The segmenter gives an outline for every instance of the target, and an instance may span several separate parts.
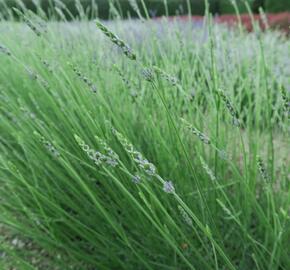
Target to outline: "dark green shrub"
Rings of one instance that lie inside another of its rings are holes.
[[[220,12],[222,14],[234,14],[235,12],[235,10],[233,4],[232,5],[231,0],[219,0]],[[245,3],[244,5],[244,0],[236,0],[236,2],[238,9],[240,13],[246,13],[248,12]],[[250,7],[252,7],[254,0],[247,0],[247,3],[248,1]]]
[[[266,11],[269,12],[273,12],[273,13],[277,12],[281,12],[290,11],[290,1],[288,0],[266,0]]]
[[[262,8],[265,12],[265,4],[266,0],[254,0],[252,5],[252,9],[253,13],[259,13],[259,9]]]

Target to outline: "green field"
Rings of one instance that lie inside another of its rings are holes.
[[[229,269],[290,270],[289,244],[290,234],[289,135],[290,40],[281,33],[272,31],[260,32],[258,28],[251,34],[241,29],[212,24],[210,15],[205,22],[198,24],[185,21],[117,20],[105,23],[80,21],[69,22],[49,22],[27,12],[23,23],[0,21],[0,154],[0,244],[0,269],[77,269],[81,270],[192,269]]]

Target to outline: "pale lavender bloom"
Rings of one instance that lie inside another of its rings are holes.
[[[156,171],[156,170],[155,166],[151,163],[148,163],[146,168],[145,171],[148,175],[154,175]]]
[[[136,175],[132,177],[132,182],[135,184],[139,184],[141,181],[141,177],[137,175]]]
[[[137,162],[140,168],[144,169],[144,170],[147,174],[153,176],[151,175],[155,175],[156,171],[156,169],[154,165],[155,164],[150,163],[147,159],[144,159],[142,160],[138,162]]]
[[[172,181],[165,181],[163,185],[163,191],[165,191],[167,193],[174,193],[175,191],[174,185],[173,185]]]

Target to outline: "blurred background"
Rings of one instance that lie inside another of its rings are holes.
[[[142,7],[142,0],[0,0],[0,11],[2,15],[8,17],[7,11],[13,7],[21,7],[22,5],[31,10],[36,11],[40,8],[47,14],[55,13],[55,7],[62,9],[68,20],[71,17],[69,13],[75,16],[80,13],[79,12],[80,7],[89,17],[93,17],[97,16],[103,19],[109,19],[115,13],[111,11],[117,10],[119,14],[121,14],[123,18],[130,17],[136,17],[137,15],[132,7],[132,3],[137,2],[140,8],[141,13],[144,15],[144,10]],[[155,17],[165,15],[173,16],[174,15],[187,15],[190,8],[192,15],[203,15],[205,10],[204,0],[143,0],[148,10],[151,17]],[[266,13],[290,12],[290,0],[235,0],[240,13],[248,13],[245,3],[243,2],[247,2],[253,13],[258,13],[261,6]],[[235,10],[231,0],[208,0],[210,12],[218,15],[235,13]],[[67,7],[63,8],[63,3]]]
[[[205,13],[206,7],[205,0],[0,0],[0,20],[18,20],[17,13],[13,8],[16,8],[25,12],[28,10],[37,13],[40,17],[55,20],[69,21],[74,20],[91,20],[97,17],[105,20],[118,19],[124,19],[142,17],[160,18],[162,16],[175,17],[188,20],[190,14],[191,21],[199,21]],[[259,22],[261,29],[269,28],[283,30],[284,33],[290,34],[290,0],[208,0],[210,13],[214,15],[216,22],[231,25],[238,23],[237,13],[241,14],[239,19],[248,31],[253,31],[253,20]],[[250,17],[250,12],[254,14]]]

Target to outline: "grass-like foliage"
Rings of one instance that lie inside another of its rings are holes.
[[[1,162],[0,189],[0,221],[5,229],[29,243],[26,247],[12,249],[3,240],[2,247],[10,264],[18,265],[19,269],[99,269],[229,269],[290,270],[289,244],[290,234],[289,143],[289,39],[272,31],[247,33],[241,29],[229,29],[220,25],[213,25],[209,15],[203,25],[174,21],[133,21],[56,23],[43,21],[40,17],[18,10],[18,14],[23,17],[23,23],[0,22],[0,82],[1,100],[0,142]],[[49,266],[37,266],[34,257],[42,257]],[[36,245],[42,251],[37,254],[30,247]]]

